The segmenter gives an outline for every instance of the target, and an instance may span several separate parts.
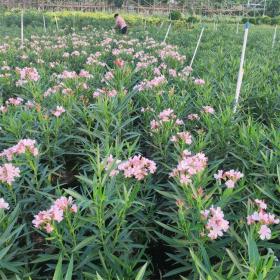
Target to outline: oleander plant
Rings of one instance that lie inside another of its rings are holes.
[[[235,114],[233,108],[243,35],[241,25],[238,33],[235,25],[221,24],[214,29],[211,24],[207,26],[191,68],[190,63],[202,26],[198,23],[191,29],[178,26],[172,26],[167,41],[163,41],[169,23],[137,25],[130,28],[127,36],[119,34],[103,23],[101,18],[98,24],[74,26],[70,22],[46,28],[29,25],[24,29],[24,41],[20,41],[20,29],[15,26],[2,26],[0,33],[0,271],[1,279],[107,280],[182,279],[212,280],[259,279],[277,280],[280,274],[280,220],[280,91],[279,38],[272,49],[273,27],[254,26],[249,31],[243,81],[239,103]]]

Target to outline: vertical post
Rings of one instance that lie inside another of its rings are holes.
[[[264,7],[263,12],[263,16],[265,16],[266,8],[266,0],[264,0]]]
[[[236,33],[237,35],[239,32],[239,22],[237,22]]]
[[[166,33],[165,37],[163,41],[165,43],[169,33],[172,23],[170,23]]]
[[[58,21],[56,15],[55,16],[56,28],[58,32],[59,27],[58,29]]]
[[[272,49],[273,49],[275,44],[277,32],[277,26],[276,24],[274,31],[273,39],[272,44]]]
[[[24,29],[23,14],[23,9],[21,12],[21,47],[24,47]]]
[[[192,58],[191,62],[189,66],[192,67],[193,62],[195,58],[199,45],[201,41],[201,40],[205,27],[203,27],[200,34],[196,47]]]
[[[43,20],[44,30],[45,34],[47,30],[46,29],[46,23],[44,13],[43,15]]]
[[[248,21],[245,25],[245,28],[244,37],[242,50],[240,62],[240,66],[239,70],[237,83],[234,104],[233,112],[235,113],[237,109],[240,93],[242,82],[244,71],[243,66],[244,64],[245,54],[247,42],[249,28],[249,24]]]

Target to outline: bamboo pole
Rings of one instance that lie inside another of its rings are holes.
[[[233,112],[235,113],[237,110],[240,94],[241,87],[243,78],[244,71],[243,67],[244,63],[246,49],[247,43],[248,34],[249,30],[249,24],[248,21],[245,25],[245,29],[243,43],[241,55],[240,62],[240,66],[239,70],[235,96]]]

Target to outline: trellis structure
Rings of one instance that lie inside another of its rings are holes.
[[[172,10],[177,10],[183,13],[207,15],[238,15],[242,16],[246,15],[250,12],[256,12],[263,11],[263,15],[265,12],[266,4],[267,0],[247,0],[242,4],[233,4],[232,1],[224,1],[223,5],[218,6],[213,4],[213,1],[209,0],[185,0],[180,4],[176,3],[176,0],[171,0],[166,4],[159,0],[154,0],[151,2],[136,0],[126,0],[121,8],[127,12],[133,12],[149,14],[164,14],[168,13]],[[7,8],[31,8],[43,10],[69,10],[92,11],[111,11],[116,9],[113,3],[110,5],[108,1],[96,0],[82,0],[78,1],[56,0],[53,1],[49,0],[45,1],[39,0],[0,0],[0,6]]]

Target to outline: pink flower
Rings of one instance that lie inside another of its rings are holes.
[[[102,82],[104,82],[112,80],[114,78],[114,74],[110,71],[108,72],[107,72],[102,80]]]
[[[109,90],[107,95],[110,97],[113,97],[117,95],[117,91],[114,89],[110,91]]]
[[[187,117],[188,119],[194,121],[194,120],[198,120],[201,118],[196,114],[189,114]]]
[[[208,106],[203,106],[202,112],[210,114],[214,114],[215,112],[216,111],[212,108],[214,107]]]
[[[125,63],[124,62],[122,59],[116,59],[114,62],[115,65],[120,68],[123,68]]]
[[[216,174],[214,174],[214,178],[220,182],[222,180],[224,180],[227,187],[228,188],[234,188],[236,182],[240,180],[240,179],[244,177],[244,176],[245,175],[238,171],[236,171],[232,169],[233,170],[228,171],[218,170],[218,173]]]
[[[171,172],[170,176],[173,177],[179,177],[180,183],[184,184],[186,185],[191,183],[191,177],[203,171],[205,168],[207,164],[207,158],[203,153],[199,153],[195,155],[191,155],[190,151],[185,150],[184,152],[183,150],[183,158],[178,164],[176,168]]]
[[[192,142],[192,137],[190,133],[188,132],[179,132],[181,133],[177,133],[176,136],[172,136],[170,140],[173,142],[178,142],[178,139],[182,140],[185,144],[189,144],[189,146]]]
[[[232,180],[229,180],[225,182],[225,185],[228,187],[226,188],[233,189],[235,185],[235,182]]]
[[[214,178],[217,180],[219,180],[223,179],[223,177],[224,171],[222,170],[218,170],[218,173],[216,174],[214,174]]]
[[[267,205],[263,200],[255,199],[255,203],[257,204],[259,208],[263,209],[267,209]]]
[[[89,72],[85,70],[81,70],[79,76],[85,78],[92,78],[93,77]]]
[[[176,77],[177,75],[177,73],[175,69],[169,69],[169,75],[172,77]]]
[[[18,67],[17,71],[19,72],[20,76],[20,80],[24,80],[35,81],[35,82],[39,80],[40,78],[40,76],[35,68],[32,68],[26,67],[22,69],[19,69]]]
[[[62,106],[57,106],[55,111],[52,112],[53,115],[57,117],[59,117],[63,112],[64,114],[65,110]]]
[[[271,237],[271,231],[266,225],[262,225],[260,228],[259,232],[258,232],[260,236],[260,239],[264,240],[266,239],[270,239]]]
[[[200,212],[203,218],[206,219],[207,219],[210,213],[210,210],[203,210]]]
[[[159,126],[160,128],[160,123],[158,121],[154,120],[153,119],[150,123],[151,130],[158,130]]]
[[[71,207],[71,211],[74,213],[77,213],[78,209],[77,205],[75,204],[74,203]]]
[[[204,85],[205,83],[206,82],[202,79],[195,79],[194,82],[196,85]]]
[[[49,209],[45,211],[41,211],[36,215],[35,215],[33,220],[32,223],[34,227],[44,229],[47,233],[51,233],[54,229],[53,225],[55,221],[56,222],[59,223],[63,221],[64,217],[64,213],[68,211],[73,213],[77,213],[78,209],[76,204],[73,201],[72,197],[66,198],[65,196],[61,196],[63,197],[58,198]]]
[[[8,109],[6,106],[1,105],[0,108],[0,112],[5,113],[9,110]]]
[[[8,211],[9,208],[9,204],[3,199],[5,198],[0,198],[0,209],[7,209]]]
[[[9,98],[6,102],[6,104],[10,104],[15,106],[19,106],[21,103],[22,105],[23,99],[19,97],[15,98]]]
[[[160,75],[149,81],[144,81],[134,87],[134,89],[141,92],[141,91],[148,90],[159,87],[167,82],[166,78],[164,76]]]
[[[58,78],[63,80],[68,79],[74,79],[78,77],[77,73],[74,71],[65,71],[67,70],[63,71],[59,76],[58,74]]]
[[[16,145],[4,150],[0,153],[0,157],[6,156],[5,157],[10,161],[11,161],[14,154],[22,154],[27,152],[28,150],[32,155],[37,156],[38,154],[38,149],[35,147],[36,141],[31,139],[21,139]]]
[[[9,163],[7,163],[2,166],[0,166],[0,181],[1,181],[10,185],[15,181],[15,178],[20,176],[20,172],[19,168],[16,167]]]
[[[52,225],[48,223],[45,225],[45,229],[47,233],[51,233],[54,229]]]
[[[139,155],[128,159],[128,160],[120,164],[119,163],[118,169],[123,172],[125,177],[134,177],[138,180],[141,180],[145,178],[149,173],[153,174],[156,170],[156,166],[155,162],[148,159]]]
[[[184,124],[183,120],[179,119],[176,119],[175,124],[178,125],[183,125]]]
[[[53,220],[58,222],[59,223],[63,220],[64,216],[63,217],[64,212],[63,214],[63,209],[61,209],[58,207],[54,205],[50,208],[49,212],[50,211],[51,216]]]
[[[176,115],[174,114],[174,110],[173,110],[169,108],[165,110],[164,109],[161,113],[160,111],[159,118],[162,122],[166,122],[171,120],[172,119],[176,118]]]
[[[229,223],[228,221],[224,219],[224,214],[220,207],[216,207],[216,209],[213,205],[209,210],[202,211],[203,219],[208,218],[207,224],[206,225],[206,229],[209,230],[208,237],[209,237],[213,240],[218,238],[219,237],[223,236],[223,235],[229,228]]]

